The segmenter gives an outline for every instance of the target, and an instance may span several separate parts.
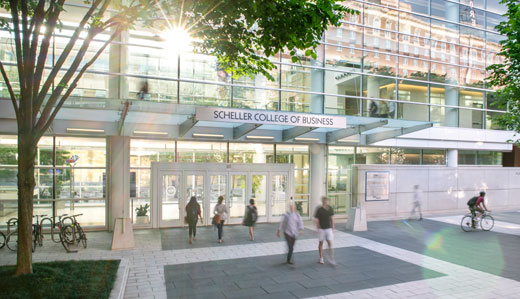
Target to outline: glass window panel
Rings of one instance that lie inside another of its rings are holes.
[[[429,14],[429,0],[415,0],[417,1],[411,0],[399,0],[399,9],[416,13],[419,13],[427,15]]]
[[[347,210],[350,206],[350,194],[344,193],[332,193],[328,194],[329,201],[329,205],[333,208],[335,215],[346,215],[348,211]]]
[[[43,136],[38,143],[38,149],[36,159],[36,165],[43,166],[52,166],[53,164],[53,137],[49,137]],[[57,155],[62,154],[57,152]],[[66,157],[65,159],[69,158],[70,157]],[[0,164],[2,164],[1,161]]]
[[[392,148],[390,152],[391,152],[391,164],[400,164],[415,165],[419,165],[421,160],[421,150],[419,149],[397,148]]]
[[[274,163],[274,144],[238,143],[229,143],[229,159],[230,163]]]
[[[426,37],[426,38],[430,37],[430,18],[422,16],[405,12],[399,12],[399,32],[403,34],[416,36],[419,37]]]
[[[488,30],[497,31],[499,31],[495,28],[500,22],[508,20],[507,19],[507,18],[501,15],[489,12],[486,12],[486,27]]]
[[[177,91],[178,85],[177,81],[166,80],[146,79],[139,78],[133,77],[127,77],[128,82],[129,94],[129,98],[144,100],[148,100],[164,102],[177,102]]]
[[[399,57],[399,76],[405,78],[427,81],[429,73],[430,66],[429,61],[420,60],[413,57]]]
[[[310,57],[304,55],[305,51],[303,50],[296,50],[296,56],[298,56],[301,60],[296,64],[298,65],[311,66],[321,66],[323,65],[324,55],[324,47],[323,45],[319,45],[315,50],[315,51],[317,55],[317,59],[315,60]],[[281,57],[281,61],[284,63],[289,64],[293,64],[291,56],[288,51],[282,53]]]
[[[220,69],[218,66],[216,58],[210,56],[198,54],[185,53],[181,57],[181,61],[180,72],[181,78],[185,78],[198,80],[215,81],[226,83],[230,83],[231,77]]]
[[[280,65],[276,64],[276,67],[272,70],[268,71],[270,75],[274,78],[274,82],[261,74],[259,74],[251,78],[248,76],[241,77],[237,79],[233,79],[233,84],[240,85],[245,85],[253,87],[264,87],[277,88],[279,87],[280,73]]]
[[[446,83],[456,85],[458,84],[459,76],[459,67],[451,64],[447,64],[432,62],[430,70],[430,81],[435,82],[442,83]]]
[[[398,97],[399,101],[416,102],[424,103],[428,103],[428,84],[420,82],[405,80],[399,80],[399,95]]]
[[[504,113],[496,112],[492,112],[488,111],[487,113],[486,111],[486,129],[496,130],[500,130],[503,129],[500,125],[497,119],[497,118],[502,116],[503,114]]]
[[[422,155],[422,164],[425,165],[445,165],[446,163],[445,150],[428,150],[424,149]]]
[[[226,163],[227,159],[227,143],[223,142],[202,142],[182,141],[178,141],[177,146],[178,162],[202,163],[209,162],[222,163]]]
[[[398,56],[377,52],[364,51],[364,65],[363,63],[365,73],[370,73],[388,76],[396,76],[397,68]]]
[[[485,48],[485,36],[484,31],[461,25],[460,28],[460,44],[476,48],[481,48],[481,49]]]
[[[69,164],[65,161],[75,155],[78,157],[75,166],[86,167],[106,167],[106,139],[104,138],[69,137],[56,137],[56,166],[66,166]]]
[[[105,169],[86,169],[71,167],[56,168],[56,198],[68,198],[66,199],[75,198],[105,198],[106,194],[106,176]]]
[[[458,12],[459,6],[458,4],[449,1],[441,0],[431,0],[431,5],[430,9],[431,16],[432,16],[454,22],[458,22],[459,14]]]
[[[368,4],[364,4],[364,24],[368,26],[373,27],[377,29],[397,30],[397,18],[398,14],[397,11],[379,6]],[[379,5],[384,4],[382,3],[378,3]]]
[[[432,104],[441,105],[458,106],[458,88],[450,86],[432,84],[430,87],[430,103]],[[430,106],[430,121],[434,122],[436,125],[454,127],[458,127],[458,109],[456,108],[437,106]]]
[[[151,194],[150,192],[150,188],[151,170],[149,169],[144,169],[134,168],[129,171],[131,171],[131,176],[135,175],[135,186],[131,186],[131,191],[134,187],[135,189],[135,197],[134,195],[133,197],[131,193],[131,197],[142,198],[150,198]]]
[[[446,22],[432,19],[431,22],[431,36],[432,40],[446,42],[456,44],[454,43],[459,43],[459,25]]]
[[[305,93],[289,92],[281,92],[281,111],[302,112],[310,112],[310,104],[312,96],[322,97],[322,95],[313,95]]]
[[[10,165],[17,166],[18,162],[17,136],[13,135],[0,135],[0,165]]]
[[[362,51],[351,48],[340,48],[339,52],[337,47],[328,46],[326,50],[325,63],[327,68],[331,68],[343,71],[361,72],[362,58]]]
[[[78,218],[78,220],[82,226],[105,226],[106,212],[106,200],[83,200],[78,202],[66,201],[58,202],[56,203],[57,209],[56,215],[67,214],[84,214]]]
[[[507,6],[503,4],[499,3],[502,1],[500,0],[487,0],[486,3],[486,10],[488,10],[498,14],[501,15],[505,14],[507,11]]]
[[[485,22],[485,14],[483,10],[474,8],[474,7],[464,5],[460,5],[459,8],[459,16],[460,23],[466,25],[471,26],[477,28],[484,28]]]
[[[130,144],[130,167],[151,167],[151,162],[175,162],[175,142],[167,140],[158,140],[136,139],[131,139]]]
[[[489,32],[487,32],[486,35],[486,41],[491,44],[492,45],[487,45],[488,49],[491,47],[500,49],[498,48],[502,47],[500,46],[500,42],[506,39],[506,37],[502,35]]]
[[[396,83],[395,79],[372,76],[364,76],[363,85],[363,97],[396,100]],[[364,103],[369,104],[364,106],[364,114],[372,117],[395,118],[396,106],[395,102],[389,101],[368,101],[368,103]]]
[[[216,106],[227,107],[230,105],[231,95],[231,87],[227,85],[199,84],[197,83],[182,82],[180,85],[180,104],[192,104],[201,105]]]
[[[98,73],[93,73],[85,72],[77,86],[74,90],[71,95],[73,97],[100,98],[108,98],[109,88],[108,90],[110,76]],[[84,103],[79,99],[70,98],[70,99],[66,101],[65,106],[74,106],[78,103]],[[61,80],[65,72],[60,72],[56,77],[56,81]]]
[[[506,107],[503,107],[503,104],[496,103],[497,99],[495,97],[495,93],[493,92],[488,92],[490,91],[486,92],[486,105],[487,109],[499,110],[506,111]]]
[[[349,147],[329,146],[327,171],[328,181],[327,179],[328,189],[328,193],[346,192],[350,192],[350,169],[352,164],[355,164],[354,157],[354,147]]]
[[[294,171],[295,178],[294,182],[295,186],[295,194],[309,194],[309,170],[301,170],[298,169]]]
[[[325,114],[333,114],[350,115],[359,116],[361,109],[361,99],[354,97],[332,96],[325,96]]]
[[[293,65],[282,65],[281,83],[281,87],[284,89],[296,90],[301,91],[311,91],[311,80],[323,80],[323,72],[321,69],[317,69],[300,67]]]
[[[308,210],[309,212],[309,195],[295,195],[294,198],[295,205],[298,212],[302,217],[307,216],[309,215]]]
[[[480,88],[484,88],[484,80],[486,76],[485,70],[469,68],[465,67],[461,67],[460,70],[460,74],[459,85],[464,86]]]
[[[389,164],[390,158],[389,148],[364,147],[356,147],[356,164]]]
[[[53,168],[42,168],[35,170],[35,184],[36,182],[34,193],[35,199],[52,199],[53,195]]]
[[[480,165],[502,165],[502,152],[482,151],[478,151],[477,154],[477,164]]]
[[[165,49],[158,49],[153,47],[154,42],[149,39],[130,38],[129,42],[134,45],[127,45],[128,53],[127,68],[126,70],[128,74],[162,76],[170,78],[177,78],[178,74],[178,56],[173,54]],[[163,46],[162,42],[157,44]],[[136,46],[138,45],[147,45],[145,46]]]
[[[428,114],[429,106],[425,105],[414,104],[410,104],[398,103],[398,119],[410,120],[417,121],[428,121]]]
[[[310,168],[309,159],[309,147],[306,145],[298,145],[276,144],[276,163],[291,163],[295,164],[295,168],[306,169]]]
[[[461,88],[459,92],[460,106],[465,107],[477,108],[482,109],[483,107],[483,102],[484,92],[482,91],[478,91],[467,89],[463,89]]]
[[[278,90],[272,90],[253,88],[240,87],[234,86],[233,89],[233,107],[241,108],[254,109],[278,110],[279,98],[280,94]]]
[[[472,128],[479,129],[483,128],[483,111],[478,110],[460,109],[459,110],[459,127],[466,128]]]
[[[485,51],[480,49],[471,48],[465,47],[460,47],[460,64],[464,66],[468,66],[472,68],[484,68],[485,66]]]
[[[17,168],[0,168],[0,202],[3,206],[3,212],[0,216],[0,223],[6,223],[11,217],[17,217],[18,188],[17,187]],[[1,142],[4,139],[0,139]]]
[[[477,163],[477,152],[475,151],[462,150],[458,150],[458,164],[461,165],[476,165]]]

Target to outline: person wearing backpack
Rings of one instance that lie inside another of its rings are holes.
[[[257,208],[256,208],[254,199],[250,199],[250,205],[247,206],[243,222],[243,226],[244,225],[249,227],[250,239],[252,241],[254,241],[254,227],[256,223],[258,216]]]
[[[199,216],[201,220],[201,223],[203,223],[203,219],[201,213],[201,209],[199,204],[195,196],[192,196],[189,203],[188,203],[185,208],[186,214],[185,222],[186,221],[189,227],[189,244],[192,244],[192,237],[193,235],[193,240],[196,241],[196,228]]]
[[[472,215],[472,228],[475,228],[475,217],[477,217],[476,212],[480,212],[478,216],[484,214],[484,210],[489,211],[486,206],[484,201],[485,193],[486,192],[481,191],[479,195],[472,198],[467,202],[468,207]],[[481,208],[483,207],[484,209]]]

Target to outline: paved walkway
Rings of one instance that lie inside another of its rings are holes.
[[[177,244],[187,229],[159,230],[134,230],[136,249],[127,251],[110,251],[111,234],[107,232],[88,232],[89,247],[74,254],[66,254],[60,244],[52,244],[45,238],[43,248],[38,248],[34,256],[35,262],[56,260],[113,259],[126,258],[130,264],[130,272],[124,298],[306,298],[310,297],[337,298],[517,298],[520,291],[520,259],[514,256],[520,245],[517,236],[496,232],[477,231],[465,233],[456,225],[440,221],[426,220],[421,221],[389,221],[369,223],[369,232],[351,233],[342,231],[339,223],[335,235],[335,255],[337,266],[317,264],[317,238],[312,230],[307,230],[296,245],[295,265],[284,264],[286,247],[283,241],[274,237],[276,226],[271,224],[260,225],[254,241],[248,241],[247,228],[239,226],[225,228],[225,240],[223,244],[216,243],[216,233],[209,228],[200,229],[200,237],[193,248]],[[15,264],[16,255],[3,248],[0,252],[0,264]],[[513,219],[520,214],[512,214]]]

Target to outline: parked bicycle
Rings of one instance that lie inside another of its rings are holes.
[[[62,218],[62,222],[63,226],[61,230],[60,237],[62,241],[62,244],[67,251],[68,252],[73,252],[77,251],[70,248],[71,245],[79,245],[79,243],[82,243],[83,247],[87,249],[87,240],[86,235],[76,218],[84,214],[78,214],[70,216]],[[70,224],[68,223],[70,220]]]
[[[37,246],[43,246],[43,233],[40,218],[41,217],[42,219],[48,215],[35,215],[32,217],[37,219],[35,225],[33,222],[33,232],[32,230],[33,238],[33,246],[35,250]]]
[[[8,248],[12,251],[16,252],[17,251],[18,241],[18,219],[16,218],[12,218],[7,221],[8,234],[6,238],[6,244]],[[33,253],[34,252],[36,243],[35,236],[36,238],[35,230],[35,226],[33,223],[31,248]]]
[[[49,224],[51,236],[51,240],[55,243],[61,243],[61,237],[60,239],[61,230],[63,227],[62,218],[66,217],[69,215],[67,214],[56,216],[43,218],[40,222],[40,226],[43,228],[45,223],[48,222]],[[58,221],[56,221],[56,218],[58,218]]]
[[[479,216],[473,217],[471,213],[469,213],[463,216],[461,223],[461,227],[463,231],[468,232],[472,230],[477,228],[477,226],[481,226],[480,227],[483,231],[487,231],[491,230],[494,226],[494,219],[487,211],[485,212]],[[473,223],[472,219],[474,219],[474,225],[473,227]]]

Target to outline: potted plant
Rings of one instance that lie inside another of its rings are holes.
[[[149,217],[147,214],[150,207],[149,204],[147,204],[143,205],[145,206],[141,205],[135,209],[136,211],[136,224],[145,224],[149,223]]]

